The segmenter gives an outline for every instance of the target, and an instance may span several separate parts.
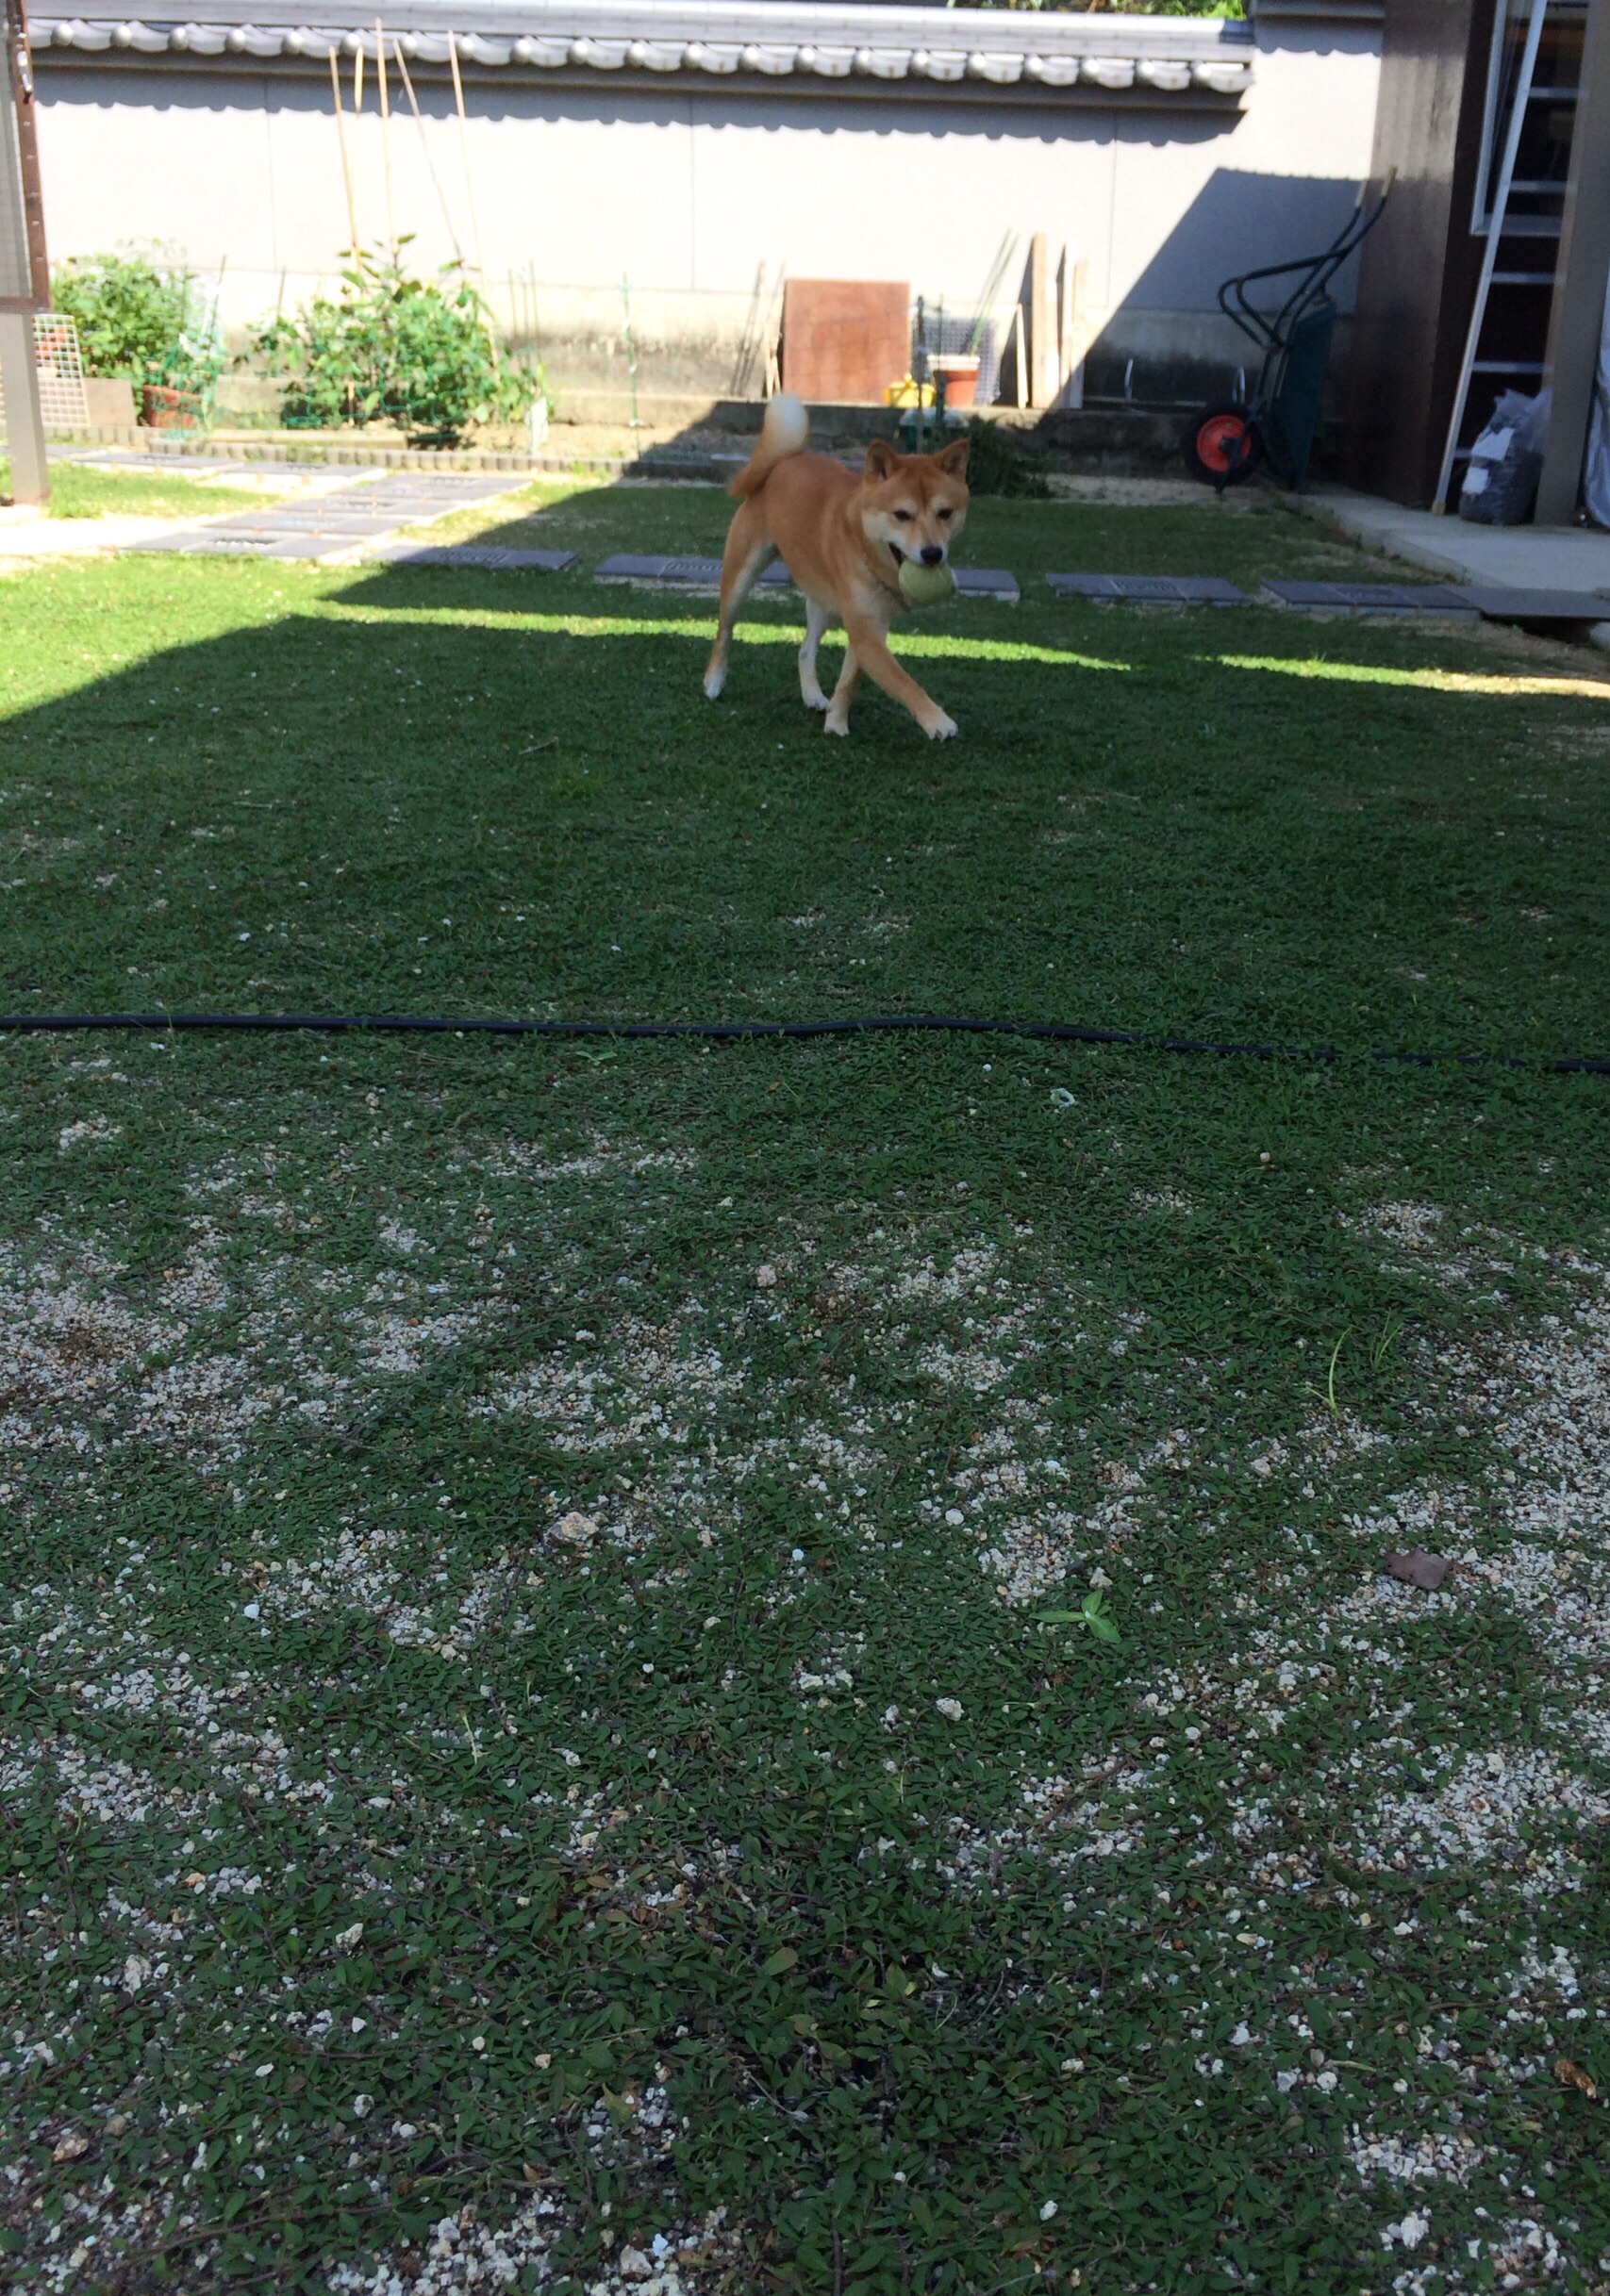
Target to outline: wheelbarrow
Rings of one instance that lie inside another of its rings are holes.
[[[1217,291],[1220,309],[1263,355],[1252,398],[1206,405],[1191,419],[1181,438],[1182,454],[1190,474],[1220,490],[1257,473],[1288,489],[1300,487],[1307,474],[1337,307],[1327,290],[1333,278],[1380,220],[1392,189],[1389,175],[1378,198],[1370,204],[1362,186],[1353,214],[1332,243],[1321,253],[1255,270],[1225,281]],[[1254,284],[1294,277],[1296,281],[1277,308],[1259,307],[1248,293]]]

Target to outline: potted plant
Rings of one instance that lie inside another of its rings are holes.
[[[183,263],[159,259],[161,250],[147,254],[127,251],[71,260],[58,269],[53,284],[54,306],[77,322],[86,374],[93,378],[126,377],[142,400],[144,421],[158,427],[194,427],[203,420],[224,362],[214,314],[206,313],[197,278]]]

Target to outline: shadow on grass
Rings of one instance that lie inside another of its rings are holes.
[[[9,718],[7,764],[18,788],[3,971],[8,1006],[414,1009],[673,1018],[947,1010],[1251,1040],[1554,1052],[1597,1049],[1605,796],[1596,756],[1606,686],[1541,656],[1502,662],[1467,642],[1389,630],[1215,615],[1126,616],[1050,604],[971,607],[901,638],[964,735],[938,748],[877,694],[858,702],[851,742],[828,742],[799,702],[790,652],[800,627],[787,600],[756,611],[720,706],[698,689],[710,609],[563,579],[387,569],[339,581],[293,569],[132,561],[11,593],[35,617],[25,645],[128,659],[157,619],[177,642]]]

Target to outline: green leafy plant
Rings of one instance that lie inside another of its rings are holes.
[[[1099,1589],[1090,1591],[1077,1610],[1063,1610],[1037,1614],[1037,1623],[1044,1625],[1071,1624],[1082,1627],[1099,1641],[1117,1644],[1121,1639],[1120,1630],[1107,1607],[1104,1593]]]
[[[1022,444],[1003,425],[974,416],[967,430],[971,448],[967,476],[971,494],[1048,499],[1050,492],[1045,474],[1050,460],[1043,451]]]
[[[93,376],[126,376],[141,384],[158,384],[207,397],[226,363],[215,322],[195,274],[181,265],[162,264],[152,255],[125,252],[72,259],[58,269],[53,283],[53,306],[76,321],[86,374]]]
[[[473,424],[521,420],[542,388],[542,375],[514,365],[497,339],[486,303],[467,279],[426,282],[408,275],[396,261],[377,262],[360,252],[338,299],[318,296],[292,319],[277,319],[254,336],[252,351],[287,378],[282,415],[287,426],[325,428],[382,422],[401,428],[415,445],[455,446]]]

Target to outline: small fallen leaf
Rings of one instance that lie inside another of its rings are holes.
[[[59,2164],[80,2158],[89,2149],[89,2139],[79,2132],[68,2132],[54,2145],[51,2156],[53,2163]]]
[[[778,1282],[778,1272],[774,1266],[770,1264],[763,1264],[756,1268],[755,1280],[757,1288],[766,1289],[775,1288]]]
[[[363,1922],[355,1923],[336,1936],[334,1942],[336,1950],[343,1953],[352,1951],[361,1940],[364,1928]]]
[[[797,1951],[789,1946],[782,1946],[773,1951],[762,1964],[760,1974],[764,1976],[769,1977],[780,1974],[795,1966],[799,1958]]]
[[[596,1521],[577,1511],[571,1511],[560,1518],[551,1528],[550,1537],[568,1544],[579,1547],[588,1546],[598,1534],[598,1526]]]
[[[1562,2056],[1554,2061],[1553,2071],[1556,2078],[1562,2085],[1573,2087],[1590,2100],[1598,2100],[1598,2087],[1592,2077],[1572,2059]]]
[[[1392,1576],[1402,1581],[1425,1591],[1434,1591],[1439,1587],[1452,1566],[1452,1561],[1420,1548],[1393,1552],[1386,1557],[1386,1569]]]
[[[121,1980],[122,1990],[132,1995],[139,1991],[152,1974],[152,1964],[146,1957],[137,1955],[131,1955],[126,1957]]]

